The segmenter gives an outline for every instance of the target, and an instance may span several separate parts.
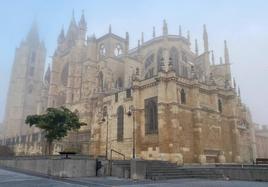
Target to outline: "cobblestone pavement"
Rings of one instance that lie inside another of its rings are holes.
[[[235,181],[210,180],[196,179],[181,179],[161,181],[149,181],[151,180],[136,181],[111,177],[100,178],[100,177],[77,178],[73,179],[67,179],[59,180],[51,179],[44,177],[34,176],[17,172],[0,169],[0,187],[66,187],[83,187],[87,186],[92,187],[114,187],[118,186],[123,187],[268,187],[268,183],[264,182]]]

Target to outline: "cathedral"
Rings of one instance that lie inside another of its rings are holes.
[[[203,28],[203,45],[204,51],[199,51],[197,39],[192,46],[189,31],[184,37],[180,27],[177,34],[169,34],[166,20],[163,21],[161,34],[157,36],[154,27],[151,39],[145,41],[143,33],[135,48],[129,48],[130,39],[127,31],[124,38],[113,33],[110,25],[108,33],[96,39],[95,35],[87,37],[87,23],[83,13],[78,23],[73,16],[66,33],[63,28],[58,36],[57,47],[52,58],[52,63],[44,74],[46,50],[44,44],[39,38],[37,30],[34,25],[26,39],[17,50],[13,66],[4,122],[5,130],[5,143],[14,147],[17,154],[42,154],[44,137],[38,129],[28,127],[23,123],[28,114],[41,114],[49,107],[56,107],[65,106],[78,114],[80,119],[88,124],[76,132],[71,132],[61,141],[55,142],[54,149],[55,154],[69,146],[78,147],[81,153],[95,157],[104,156],[109,159],[121,159],[123,154],[127,159],[136,158],[150,160],[165,160],[178,163],[217,163],[250,162],[256,157],[255,139],[253,126],[249,110],[241,101],[239,88],[231,74],[231,66],[227,42],[223,41],[224,51],[224,58],[216,62],[213,52],[209,47],[208,36],[205,24]]]

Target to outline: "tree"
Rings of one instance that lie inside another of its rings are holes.
[[[62,107],[58,108],[47,108],[46,112],[45,114],[37,115],[28,115],[25,121],[25,123],[30,125],[30,127],[34,126],[43,130],[45,134],[46,142],[47,140],[48,146],[49,154],[51,154],[52,144],[54,140],[60,140],[67,135],[68,131],[74,130],[78,130],[81,126],[88,124],[79,121],[79,116],[78,118],[77,112],[73,112],[68,109],[65,107]]]

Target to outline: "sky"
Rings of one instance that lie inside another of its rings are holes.
[[[187,30],[190,30],[192,44],[194,44],[194,39],[198,39],[199,47],[201,52],[203,47],[202,34],[203,24],[207,25],[210,49],[214,51],[217,63],[219,63],[218,57],[223,56],[224,46],[224,40],[227,40],[232,66],[232,75],[235,79],[241,90],[241,96],[244,103],[250,108],[254,122],[261,124],[268,124],[268,85],[267,87],[268,76],[268,1],[264,0],[219,0],[215,1],[209,0],[94,0],[0,0],[0,21],[1,25],[0,34],[0,124],[4,117],[5,105],[11,69],[13,62],[15,50],[26,36],[34,20],[37,22],[41,38],[45,43],[47,50],[47,63],[51,63],[51,58],[56,47],[57,38],[62,27],[67,30],[74,9],[76,21],[80,19],[81,12],[84,11],[88,27],[87,35],[95,34],[98,38],[108,32],[109,23],[112,25],[112,32],[124,37],[127,30],[130,36],[130,46],[134,48],[143,31],[145,41],[151,39],[152,33],[152,27],[156,26],[156,36],[161,34],[163,19],[166,19],[170,34],[178,34],[180,24],[185,37]]]

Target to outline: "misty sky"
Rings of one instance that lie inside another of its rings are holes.
[[[25,37],[33,21],[36,20],[39,26],[40,34],[46,45],[47,51],[47,63],[51,63],[51,57],[55,49],[58,35],[62,26],[67,30],[74,8],[76,20],[80,19],[81,11],[84,10],[86,19],[88,24],[88,35],[95,33],[97,37],[101,36],[108,32],[108,25],[112,24],[112,32],[124,37],[127,30],[130,35],[130,43],[133,48],[142,34],[139,33],[144,32],[145,40],[151,39],[152,33],[152,27],[155,26],[157,35],[161,35],[162,21],[166,18],[169,29],[169,33],[178,35],[179,25],[182,25],[184,35],[190,29],[192,45],[196,37],[199,42],[200,51],[202,51],[202,25],[206,23],[209,36],[209,47],[214,50],[216,59],[218,64],[218,58],[223,55],[223,42],[225,38],[228,43],[230,58],[232,65],[232,73],[241,89],[242,100],[250,107],[254,121],[261,124],[268,124],[268,85],[267,87],[268,76],[268,1],[264,0],[219,0],[215,1],[209,0],[132,0],[96,0],[94,1],[86,0],[0,0],[0,21],[1,25],[0,34],[0,122],[3,120],[5,107],[5,103],[11,69],[13,61],[15,49]]]

